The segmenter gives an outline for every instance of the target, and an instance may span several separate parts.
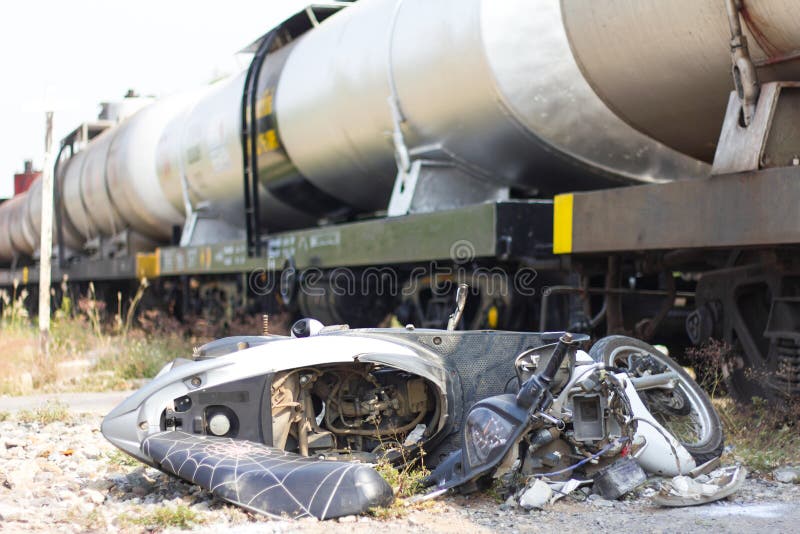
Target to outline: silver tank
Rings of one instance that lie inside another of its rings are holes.
[[[12,211],[8,204],[10,200],[0,205],[0,261],[4,262],[8,262],[12,260],[15,254],[15,250],[11,239],[10,224],[10,219]]]
[[[196,99],[194,93],[168,97],[142,110],[116,129],[109,150],[106,165],[106,189],[111,192],[111,200],[124,224],[144,235],[159,240],[168,239],[172,234],[172,226],[182,224],[185,216],[181,198],[162,188],[157,169],[157,147],[160,134],[171,120]]]
[[[2,205],[3,210],[8,212],[8,231],[14,255],[21,256],[31,256],[38,247],[39,243],[38,236],[34,234],[34,230],[27,215],[27,194],[21,194],[9,200]]]
[[[520,185],[547,193],[578,188],[597,188],[614,181],[632,183],[706,175],[708,168],[694,157],[710,161],[731,87],[727,13],[724,0],[590,0],[362,0],[303,37],[289,56],[276,88],[275,109],[281,140],[297,169],[319,188],[363,210],[384,208],[396,173],[391,139],[392,115],[387,100],[393,94],[405,119],[403,130],[408,148],[440,144],[447,153],[505,184]],[[745,2],[763,37],[787,51],[800,49],[800,11],[793,0]],[[798,79],[798,62],[762,68],[762,76]],[[756,59],[766,57],[754,38]]]
[[[63,166],[63,194],[65,213],[68,221],[85,240],[100,236],[111,236],[129,228],[145,236],[162,240],[170,237],[173,225],[183,223],[183,212],[180,198],[172,199],[162,190],[156,167],[156,147],[159,136],[168,122],[193,100],[187,96],[176,96],[164,99],[137,112],[137,107],[129,108],[134,114],[131,118],[120,117],[122,124],[98,135]]]
[[[42,181],[40,177],[32,183],[29,189],[25,194],[26,202],[26,215],[30,223],[33,233],[37,239],[36,247],[40,246],[38,240],[41,230],[42,202]],[[64,217],[62,224],[62,235],[65,246],[70,250],[75,251],[79,251],[83,243],[82,237],[75,229],[68,218]],[[56,222],[54,219],[53,224],[53,237],[54,243],[57,243],[58,235],[56,228]]]
[[[730,33],[724,0],[561,0],[563,22],[573,51],[587,82],[617,115],[639,130],[684,153],[709,161],[713,156],[727,102],[726,97],[732,88],[729,46]],[[800,79],[800,5],[796,0],[742,0],[742,25],[761,81]]]
[[[449,155],[503,184],[521,186],[547,193],[571,189],[699,176],[707,172],[704,164],[657,143],[618,119],[590,87],[574,59],[558,2],[521,0],[362,0],[303,37],[287,60],[275,94],[276,117],[282,142],[298,170],[322,190],[362,209],[382,209],[386,204],[396,172],[391,133],[393,124],[388,98],[394,94],[405,120],[403,130],[408,148],[439,144]]]
[[[246,73],[243,72],[228,79],[220,81],[206,89],[202,97],[168,124],[161,135],[158,144],[156,165],[161,186],[176,207],[183,209],[183,191],[181,187],[181,174],[185,177],[188,196],[195,210],[202,206],[233,226],[244,228],[244,191],[241,137],[241,101]],[[273,230],[313,224],[315,220],[280,202],[262,186],[259,191],[260,208],[266,225]]]
[[[314,225],[326,205],[344,206],[349,214],[385,210],[396,175],[392,103],[398,108],[407,148],[451,159],[492,183],[546,196],[561,191],[697,177],[706,175],[731,87],[728,19],[723,0],[361,0],[266,58],[258,91],[261,213],[268,230]],[[240,134],[240,108],[244,74],[203,89],[194,98],[167,100],[136,115],[124,125],[97,138],[66,164],[63,189],[67,218],[85,239],[129,228],[159,240],[168,237],[172,225],[183,222],[186,199],[235,225],[243,225],[243,188]],[[788,59],[800,46],[800,11],[795,0],[743,1],[744,26],[761,79],[800,80],[800,62]],[[9,215],[13,250],[30,250],[31,224]],[[14,200],[0,208],[0,214],[16,209]]]

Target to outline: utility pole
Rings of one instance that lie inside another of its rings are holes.
[[[53,111],[46,111],[45,149],[42,176],[42,212],[40,250],[39,297],[38,317],[40,334],[40,351],[46,357],[49,353],[51,268],[53,216],[54,205],[53,166],[51,162],[52,144],[52,133]]]

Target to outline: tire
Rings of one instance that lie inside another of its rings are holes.
[[[679,378],[675,393],[692,404],[689,414],[682,410],[666,414],[667,409],[660,414],[667,415],[675,419],[689,417],[684,424],[689,423],[697,429],[698,438],[693,442],[684,441],[679,434],[675,436],[700,465],[721,455],[724,447],[724,436],[720,419],[709,397],[678,363],[652,346],[644,342],[630,337],[616,335],[599,339],[588,352],[594,360],[615,367],[628,368],[627,357],[623,360],[622,356],[645,355],[678,374]],[[651,405],[652,399],[647,398],[647,390],[639,393],[645,405]],[[660,416],[653,412],[653,416],[673,433],[672,429],[662,421]],[[663,396],[663,390],[652,390],[659,393]]]

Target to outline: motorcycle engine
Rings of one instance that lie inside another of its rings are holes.
[[[428,415],[436,406],[436,401],[425,379],[402,371],[366,365],[340,365],[313,369],[299,369],[277,374],[273,381],[272,393],[273,437],[274,446],[305,455],[340,452],[352,453],[377,453],[402,446],[411,432],[421,425],[426,429],[432,424]]]

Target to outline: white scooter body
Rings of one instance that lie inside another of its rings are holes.
[[[637,462],[646,472],[670,477],[687,474],[697,466],[695,460],[684,446],[654,418],[642,401],[634,386],[625,373],[618,373],[614,375],[624,384],[624,389],[634,415],[638,422],[634,440],[644,439],[644,445],[634,456]],[[579,382],[583,374],[587,373],[591,365],[598,366],[587,353],[579,350],[576,355],[576,363],[585,365],[577,365],[570,380],[571,384]],[[566,398],[560,396],[554,404],[554,408],[558,411]],[[569,383],[565,389],[572,389]]]

